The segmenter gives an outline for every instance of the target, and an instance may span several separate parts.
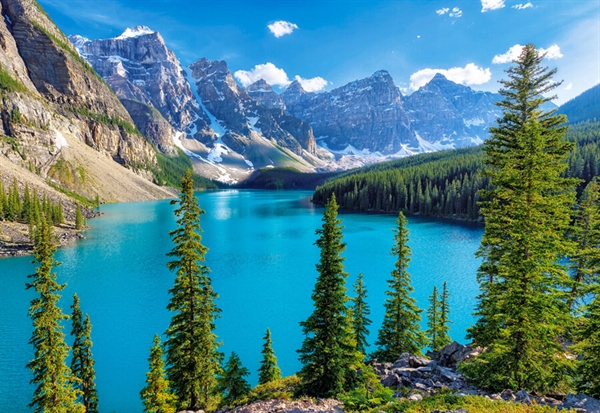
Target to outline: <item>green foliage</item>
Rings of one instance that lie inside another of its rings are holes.
[[[351,378],[360,357],[356,351],[348,315],[345,281],[348,275],[344,270],[342,253],[345,249],[345,244],[342,240],[342,229],[341,222],[337,217],[338,206],[334,195],[328,202],[322,220],[322,228],[315,232],[319,236],[316,243],[320,250],[320,260],[316,267],[319,274],[312,295],[314,310],[307,320],[300,323],[305,337],[299,353],[299,359],[303,366],[299,374],[301,381],[301,392],[309,396],[332,397],[352,387]]]
[[[590,293],[589,289],[598,279],[600,272],[600,183],[599,178],[595,178],[586,187],[580,199],[579,205],[574,214],[574,221],[570,233],[571,239],[577,244],[574,253],[570,258],[571,279],[570,290],[567,305],[571,312],[584,303],[585,297]]]
[[[600,100],[600,84],[597,85],[589,89],[560,106],[558,112],[566,115],[570,123],[574,123],[589,120],[598,117],[599,114],[598,107]]]
[[[411,295],[414,290],[411,283],[411,278],[407,271],[410,260],[411,250],[408,244],[409,232],[407,226],[407,220],[401,212],[396,222],[397,226],[394,230],[394,244],[391,254],[397,257],[395,268],[391,273],[391,277],[388,281],[389,290],[386,291],[385,312],[383,324],[379,332],[376,344],[378,348],[372,356],[382,362],[394,362],[402,353],[421,354],[421,350],[425,344],[425,337],[420,329],[421,311],[418,307],[416,301]]]
[[[361,412],[377,406],[384,405],[395,400],[393,396],[394,391],[384,386],[380,383],[379,378],[374,372],[371,366],[363,366],[359,376],[359,385],[355,388],[349,391],[340,394],[338,398],[344,403],[344,411],[354,411]]]
[[[0,90],[7,93],[16,92],[27,92],[27,88],[19,81],[15,79],[0,65]]]
[[[99,114],[91,111],[86,107],[83,106],[79,107],[75,106],[71,106],[67,109],[72,113],[81,115],[98,122],[103,124],[116,126],[121,128],[128,133],[144,137],[143,136],[140,131],[132,124],[128,121],[117,117],[112,117],[105,113]]]
[[[257,176],[238,185],[243,188],[266,189],[273,189],[277,190],[290,189],[309,189],[314,190],[318,185],[322,185],[326,180],[336,175],[336,173],[303,173],[292,167],[277,167],[273,168],[261,168]]]
[[[166,377],[163,349],[158,335],[154,335],[153,346],[151,347],[149,360],[149,370],[146,376],[146,386],[139,392],[144,406],[145,413],[176,413],[176,398],[170,388],[169,382]]]
[[[367,291],[363,281],[363,274],[359,272],[354,288],[355,296],[351,299],[352,305],[352,314],[353,316],[352,323],[354,338],[356,344],[356,348],[361,354],[366,355],[366,349],[368,346],[367,339],[366,339],[369,334],[368,326],[373,322],[368,317],[370,313],[370,309],[366,300],[367,298]]]
[[[75,229],[77,230],[81,230],[83,227],[83,219],[81,209],[81,207],[78,203],[76,207],[75,225]]]
[[[30,341],[34,348],[34,357],[26,366],[32,371],[33,377],[32,382],[35,386],[33,397],[29,406],[33,408],[34,413],[48,412],[65,413],[85,413],[85,407],[76,401],[82,392],[74,387],[79,382],[65,362],[69,352],[69,348],[65,341],[62,322],[68,318],[62,311],[58,303],[60,299],[60,291],[65,287],[56,281],[56,274],[52,272],[52,268],[59,265],[54,259],[54,253],[56,249],[54,237],[51,227],[42,221],[41,225],[35,232],[34,259],[33,263],[38,263],[35,274],[27,276],[33,281],[27,284],[27,289],[34,289],[38,296],[32,300],[28,314],[33,322],[33,331]]]
[[[418,402],[409,401],[406,399],[402,399],[393,403],[381,406],[370,411],[373,413],[380,411],[388,413],[404,412],[405,413],[428,413],[434,411],[438,411],[442,412],[463,409],[470,413],[556,413],[557,409],[550,406],[541,406],[534,403],[530,405],[519,403],[499,401],[494,401],[482,396],[463,396],[441,395],[425,396],[422,401]]]
[[[291,400],[293,396],[297,391],[300,384],[300,380],[298,376],[294,375],[283,378],[263,384],[258,385],[245,396],[240,398],[234,403],[230,407],[248,404],[258,401],[265,401],[274,399]]]
[[[222,372],[218,379],[219,390],[224,394],[221,405],[230,406],[237,400],[249,394],[251,388],[245,377],[249,375],[250,373],[248,369],[242,366],[239,356],[234,352],[232,352],[230,357],[226,363]]]
[[[177,406],[179,410],[197,410],[212,407],[215,403],[216,375],[220,367],[221,354],[218,350],[219,343],[215,332],[215,320],[220,312],[215,302],[218,297],[212,287],[208,267],[203,264],[207,249],[201,242],[200,215],[205,212],[199,208],[197,199],[194,194],[191,171],[188,170],[181,183],[182,191],[178,201],[172,201],[180,206],[174,211],[177,218],[177,229],[169,232],[175,247],[167,255],[174,259],[166,264],[168,269],[177,273],[174,285],[169,291],[171,297],[167,308],[174,313],[166,333],[167,371],[170,384],[178,399]]]
[[[36,189],[31,193],[27,184],[26,184],[22,194],[19,192],[19,188],[15,177],[12,187],[6,193],[0,182],[0,218],[8,221],[29,224],[31,230],[35,225],[39,226],[42,215],[48,225],[56,225],[64,223],[62,204],[59,200],[56,204],[44,195],[43,200],[40,200]]]
[[[571,252],[572,245],[564,239],[570,220],[570,209],[574,202],[574,181],[561,176],[566,167],[566,156],[573,145],[565,140],[564,116],[541,110],[541,106],[550,99],[542,96],[559,85],[551,81],[555,71],[541,66],[542,58],[532,44],[525,46],[515,65],[507,71],[509,79],[501,82],[505,87],[499,91],[505,99],[499,103],[505,114],[491,130],[492,136],[486,143],[486,174],[491,180],[494,188],[482,192],[481,208],[486,224],[478,255],[484,259],[478,274],[481,292],[476,314],[479,318],[470,333],[476,344],[488,346],[488,351],[461,366],[464,374],[478,386],[498,390],[508,388],[540,392],[569,390],[569,378],[574,362],[566,357],[559,340],[570,321],[564,298],[564,287],[569,284],[569,276],[558,259]]]
[[[259,370],[259,384],[265,384],[269,382],[274,381],[281,379],[281,372],[278,366],[277,361],[274,350],[272,348],[271,334],[270,329],[267,328],[266,333],[264,338],[265,342],[263,346],[263,350],[260,352],[263,356]]]
[[[178,188],[180,187],[181,181],[187,170],[191,170],[193,166],[189,158],[180,148],[177,148],[177,155],[173,157],[169,157],[157,152],[156,155],[159,168],[152,170],[155,182],[160,185],[166,185]],[[218,185],[213,181],[192,172],[193,186],[197,189],[218,189]]]
[[[429,299],[430,305],[427,311],[428,321],[427,323],[428,327],[426,334],[429,339],[429,345],[433,351],[437,351],[441,349],[439,341],[440,313],[440,302],[438,299],[437,287],[434,285],[432,294]]]
[[[85,206],[90,207],[95,207],[95,201],[89,199],[75,192],[65,188],[49,180],[45,182],[58,191],[68,196],[72,199]]]
[[[394,213],[402,211],[406,214],[418,214],[422,216],[435,216],[477,220],[480,215],[478,203],[480,199],[479,190],[491,188],[489,177],[480,174],[484,167],[484,154],[482,146],[461,149],[422,154],[348,171],[317,187],[313,197],[314,202],[324,204],[329,196],[334,192],[341,208],[354,211]],[[562,176],[584,179],[578,188],[578,193],[595,176],[600,175],[600,121],[593,120],[570,126],[566,139],[577,144],[567,158],[568,166]]]
[[[593,299],[585,308],[585,313],[581,320],[577,336],[579,340],[574,349],[582,357],[577,367],[576,386],[579,391],[596,398],[600,398],[600,282],[597,278],[595,284],[591,292],[593,295]]]
[[[80,302],[78,296],[74,293],[74,302],[71,308],[73,309],[71,317],[72,327],[71,335],[75,338],[72,349],[71,370],[74,376],[78,379],[78,383],[74,387],[82,392],[79,400],[85,408],[85,413],[98,413],[98,397],[95,384],[95,377],[94,360],[91,350],[92,346],[91,335],[91,323],[87,313],[84,320],[80,307]]]
[[[449,325],[451,322],[449,318],[449,313],[450,313],[448,300],[449,298],[449,294],[447,289],[447,285],[446,280],[443,285],[442,293],[440,301],[440,327],[439,332],[438,341],[441,347],[442,348],[451,343],[452,341],[449,335],[449,331],[450,329]]]

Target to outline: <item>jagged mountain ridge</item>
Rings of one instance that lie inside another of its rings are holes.
[[[76,192],[91,199],[97,196],[103,200],[117,201],[163,197],[172,195],[152,183],[152,170],[158,168],[155,150],[136,130],[129,114],[108,86],[80,57],[65,35],[59,30],[34,0],[0,0],[0,10],[3,17],[0,23],[0,66],[3,73],[2,79],[0,110],[2,121],[0,128],[0,157],[12,163],[11,172],[26,169],[31,172],[32,184],[49,193],[55,190],[46,183]],[[21,186],[26,173],[13,175]]]
[[[91,40],[75,35],[70,37],[78,49],[82,57],[92,65],[115,91],[129,110],[136,124],[159,148],[169,150],[168,139],[172,140],[171,147],[180,146],[194,162],[197,172],[216,179],[231,182],[245,179],[255,168],[267,166],[292,166],[308,171],[323,163],[315,156],[316,146],[311,128],[308,123],[285,114],[281,108],[266,108],[252,100],[243,88],[237,86],[225,62],[202,59],[184,69],[173,52],[167,48],[160,34],[144,26],[137,26],[112,39]],[[160,142],[157,130],[160,120],[153,121],[148,124],[148,117],[154,107],[172,126],[173,131],[159,128],[167,133]],[[145,111],[140,104],[148,105]]]

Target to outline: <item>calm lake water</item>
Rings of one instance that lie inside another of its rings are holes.
[[[203,242],[209,249],[207,257],[222,316],[217,322],[217,333],[223,344],[221,350],[227,355],[235,350],[252,373],[251,382],[256,383],[263,337],[267,327],[271,329],[274,348],[284,375],[294,374],[300,367],[296,352],[303,339],[299,323],[312,312],[311,294],[317,274],[315,268],[320,253],[314,245],[323,210],[310,204],[310,192],[230,190],[198,193],[199,203],[206,212],[202,217]],[[103,218],[90,220],[85,240],[56,252],[56,259],[63,264],[55,269],[60,283],[67,283],[60,305],[69,313],[74,291],[79,295],[83,312],[89,313],[93,325],[92,336],[101,412],[138,413],[144,411],[138,394],[145,382],[152,336],[164,333],[172,316],[166,309],[174,275],[166,269],[166,253],[173,248],[167,232],[175,228],[174,207],[167,201],[102,205]],[[477,292],[476,272],[479,262],[473,257],[482,236],[482,228],[436,220],[409,219],[410,240],[413,256],[409,270],[419,305],[425,309],[434,285],[440,289],[444,281],[449,282],[452,339],[464,342],[466,328],[473,323],[472,312]],[[30,257],[0,259],[0,412],[26,413],[32,396],[31,373],[24,367],[34,354],[29,342],[32,328],[27,311],[34,292],[25,290],[27,275],[35,271]],[[372,318],[370,342],[374,341],[382,320],[387,279],[396,260],[390,254],[395,216],[340,214],[344,227],[345,253],[349,292],[359,272],[363,272]]]

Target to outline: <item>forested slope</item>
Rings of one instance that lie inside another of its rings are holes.
[[[375,165],[350,171],[318,187],[313,196],[313,202],[324,204],[333,192],[341,208],[348,210],[383,213],[391,213],[401,210],[406,213],[428,216],[453,217],[474,220],[479,217],[478,190],[489,187],[489,180],[479,174],[483,167],[484,152],[482,146],[472,148],[446,151],[420,155]],[[584,181],[578,186],[578,193],[595,176],[600,175],[600,121],[595,119],[570,126],[566,139],[577,143],[568,158],[567,176],[580,178]]]

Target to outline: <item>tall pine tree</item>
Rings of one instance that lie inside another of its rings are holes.
[[[272,349],[272,345],[271,334],[270,329],[267,328],[266,333],[264,339],[265,341],[262,352],[263,358],[260,365],[259,372],[259,384],[263,384],[280,379],[282,377],[280,369],[278,366],[277,361],[274,350]]]
[[[243,367],[240,359],[236,352],[232,352],[229,359],[228,359],[218,380],[219,385],[219,389],[224,395],[222,402],[223,405],[231,406],[235,401],[248,394],[251,388],[245,377],[250,374],[249,370],[245,367]]]
[[[194,193],[191,173],[189,169],[182,180],[182,193],[178,201],[172,201],[180,206],[174,211],[177,218],[177,229],[170,232],[175,247],[167,256],[175,258],[166,265],[169,269],[176,272],[175,284],[170,290],[171,298],[167,308],[174,313],[169,327],[166,332],[167,372],[170,383],[177,397],[178,409],[193,410],[205,409],[212,404],[217,384],[216,379],[222,354],[218,351],[219,343],[215,332],[215,320],[220,312],[215,302],[218,297],[212,288],[208,267],[202,264],[205,260],[207,249],[201,242],[200,215],[205,212],[200,209]]]
[[[425,344],[425,337],[420,328],[420,314],[422,310],[418,308],[416,301],[411,295],[414,290],[411,283],[411,278],[407,270],[410,260],[411,250],[408,245],[409,233],[405,216],[400,212],[396,222],[397,228],[394,228],[394,244],[391,254],[397,257],[395,268],[391,273],[391,277],[388,281],[389,290],[386,291],[385,312],[383,324],[379,332],[376,344],[379,348],[373,353],[373,357],[385,362],[393,362],[404,352],[415,354],[421,354],[421,350]]]
[[[151,347],[149,360],[149,371],[146,375],[146,386],[141,390],[140,395],[144,405],[144,411],[147,413],[176,413],[176,396],[172,393],[165,371],[164,352],[158,335],[154,335],[153,346]]]
[[[440,333],[438,339],[439,344],[441,349],[452,342],[452,341],[449,335],[449,331],[450,329],[449,325],[451,322],[449,318],[449,313],[450,313],[448,300],[450,295],[447,289],[447,283],[446,280],[443,284],[442,294],[440,300]]]
[[[71,369],[67,366],[66,361],[70,349],[66,343],[62,322],[68,318],[62,311],[58,303],[60,299],[60,293],[65,286],[58,283],[56,279],[56,274],[52,272],[52,268],[59,265],[54,259],[54,253],[56,249],[52,228],[43,221],[41,227],[36,231],[34,249],[35,258],[33,262],[39,264],[34,274],[28,276],[33,281],[27,284],[28,289],[33,288],[39,296],[32,300],[28,315],[33,319],[33,331],[30,341],[34,348],[34,358],[26,365],[33,373],[32,383],[36,385],[32,400],[29,406],[34,408],[34,413],[48,412],[59,413],[85,413],[85,407],[77,401],[82,392],[74,387],[78,380],[73,375]]]
[[[80,308],[80,301],[78,296],[74,293],[71,318],[72,328],[71,334],[74,338],[72,350],[71,368],[73,375],[79,379],[75,387],[81,391],[80,401],[84,405],[86,413],[98,413],[98,397],[95,384],[95,377],[94,360],[91,350],[92,346],[91,335],[91,324],[89,316],[86,314],[84,318]]]
[[[368,317],[370,313],[370,309],[366,301],[367,293],[363,280],[363,274],[359,272],[354,288],[355,295],[352,299],[353,331],[357,349],[361,354],[366,355],[366,348],[368,347],[367,338],[369,334],[368,326],[373,322]]]
[[[568,373],[574,363],[565,357],[559,339],[569,321],[569,314],[562,296],[569,279],[559,259],[570,252],[571,244],[564,238],[570,219],[570,209],[574,202],[572,181],[561,176],[566,166],[565,159],[572,145],[564,140],[566,116],[543,110],[542,105],[553,98],[543,96],[559,86],[551,80],[556,71],[541,66],[543,56],[529,43],[508,71],[508,80],[503,80],[500,92],[504,99],[497,104],[503,108],[503,117],[498,120],[498,126],[490,128],[491,136],[486,142],[486,175],[491,179],[492,189],[482,192],[481,210],[486,221],[480,252],[484,260],[479,274],[481,293],[476,313],[479,318],[475,327],[470,333],[476,344],[488,345],[488,350],[462,368],[467,377],[480,386],[497,390],[507,388],[542,392],[564,389],[568,384]]]
[[[434,286],[432,294],[429,299],[430,305],[427,311],[427,315],[428,319],[427,323],[428,327],[426,334],[429,340],[429,345],[433,351],[438,351],[441,347],[439,342],[440,332],[440,302],[438,298],[437,286]]]
[[[307,320],[300,323],[305,337],[299,353],[299,358],[303,366],[299,374],[301,381],[301,391],[307,395],[321,397],[334,397],[348,387],[351,374],[357,360],[357,355],[348,315],[345,281],[348,275],[344,270],[342,252],[346,249],[342,239],[342,229],[341,222],[337,217],[338,206],[334,195],[327,203],[322,221],[322,228],[315,231],[319,237],[316,243],[320,250],[320,260],[316,267],[319,274],[312,295],[314,310]]]

